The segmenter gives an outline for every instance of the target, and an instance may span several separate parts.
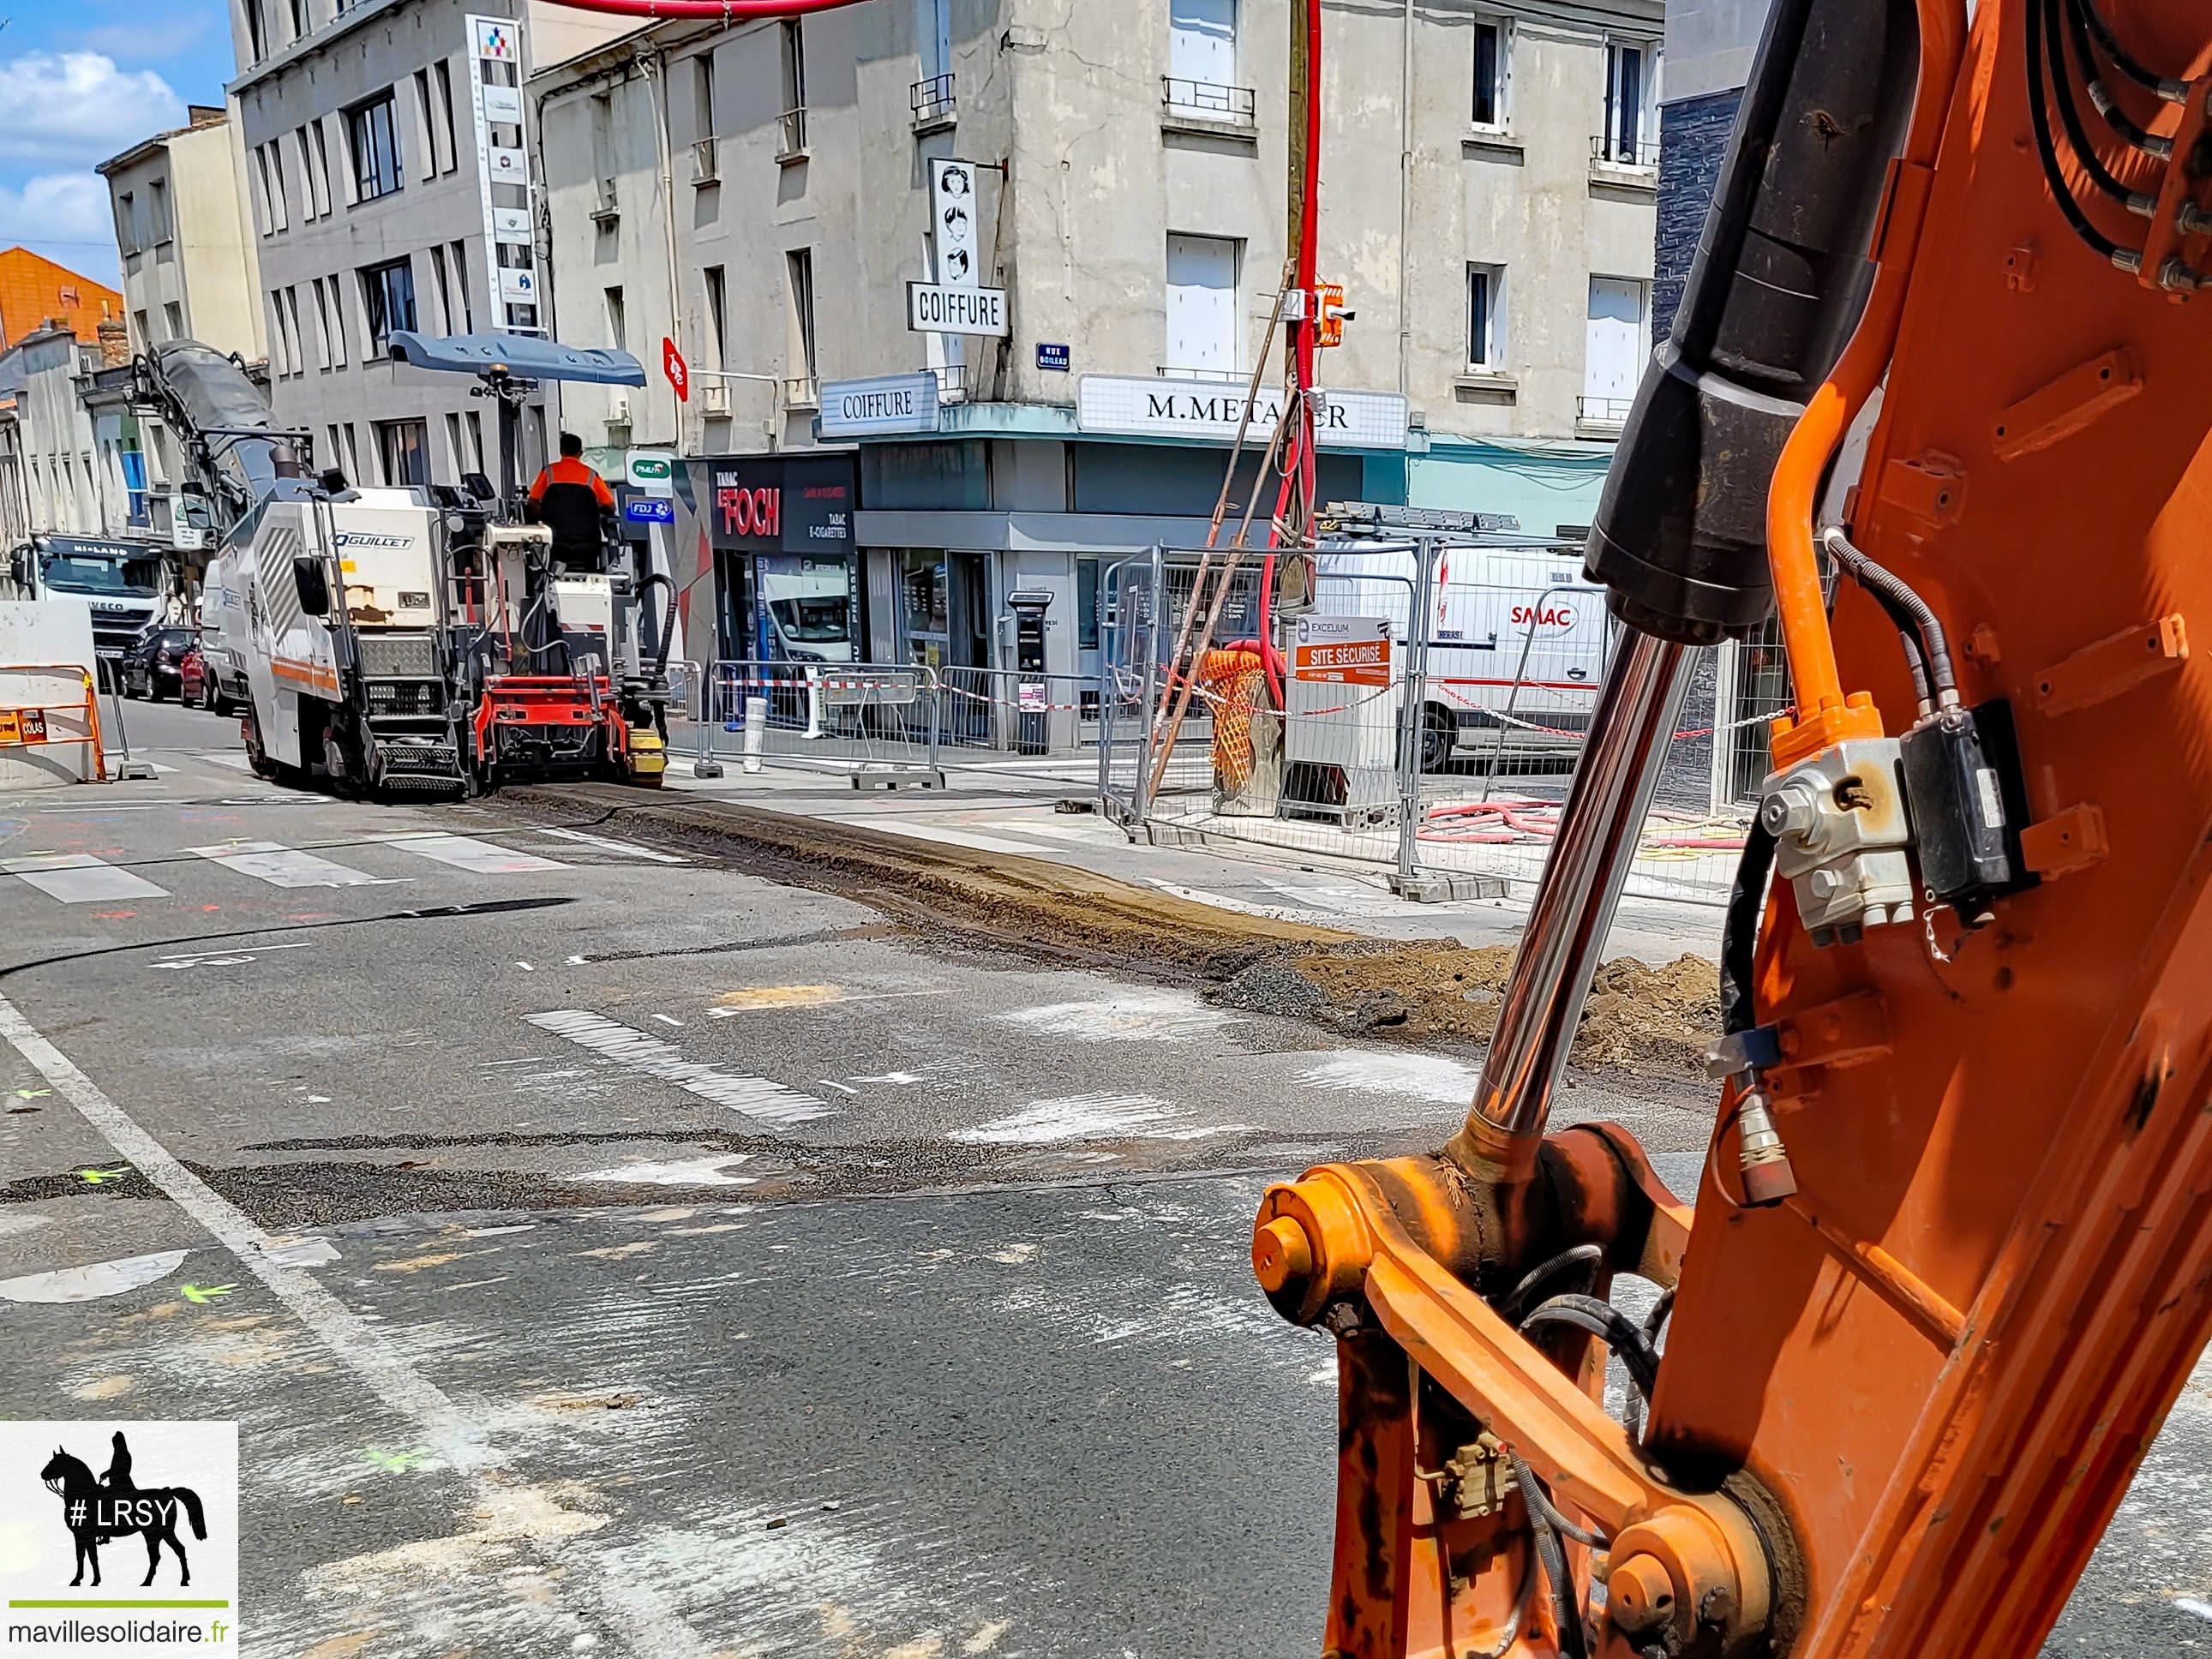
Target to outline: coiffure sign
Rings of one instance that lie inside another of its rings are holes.
[[[710,485],[702,505],[711,542],[716,548],[760,552],[841,551],[851,545],[851,519],[857,488],[856,465],[850,455],[799,459],[723,459],[705,464]]]
[[[933,373],[921,373],[826,383],[822,386],[818,431],[823,438],[847,438],[905,433],[933,433],[938,428],[939,410],[939,383]]]

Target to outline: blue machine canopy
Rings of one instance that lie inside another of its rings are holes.
[[[515,380],[546,380],[644,386],[645,370],[635,356],[619,350],[568,347],[548,338],[504,333],[480,333],[447,337],[428,336],[410,331],[393,331],[389,338],[391,359],[427,370],[478,374],[502,371]]]

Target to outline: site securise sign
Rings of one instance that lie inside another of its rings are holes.
[[[1293,678],[1303,682],[1384,687],[1391,684],[1391,645],[1385,620],[1376,618],[1310,617],[1300,619],[1293,654]]]

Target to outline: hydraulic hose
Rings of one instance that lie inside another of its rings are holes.
[[[2039,165],[2055,203],[2073,234],[2100,258],[2126,270],[2140,269],[2140,256],[2100,232],[2081,209],[2059,162],[2045,96],[2044,52],[2045,29],[2039,26],[2046,0],[2033,0],[2027,33],[2026,52],[2029,116]],[[2053,65],[2053,70],[2063,73],[2063,65]]]
[[[1506,1298],[1497,1308],[1501,1316],[1510,1322],[1518,1322],[1523,1307],[1533,1292],[1569,1267],[1594,1267],[1603,1258],[1603,1248],[1596,1243],[1583,1243],[1563,1250],[1527,1273]]]
[[[678,611],[678,592],[668,574],[655,571],[648,573],[637,582],[634,592],[641,606],[643,597],[647,589],[657,585],[665,589],[667,597],[659,645],[653,672],[656,678],[664,676],[672,646]]]
[[[2062,10],[2068,9],[2068,0],[2036,0],[2051,68],[2051,89],[2062,125],[2083,173],[2100,191],[2146,218],[2155,213],[2156,194],[2134,191],[2112,172],[2097,152],[2075,103],[2069,74]],[[2086,32],[2076,15],[2071,20],[2075,56],[2081,63],[2086,87],[2094,102],[2101,90]],[[2031,30],[2039,25],[2033,12],[2028,23]]]
[[[1557,1647],[1562,1659],[1583,1659],[1586,1650],[1581,1607],[1574,1581],[1569,1571],[1562,1540],[1543,1513],[1532,1504],[1528,1507],[1535,1553],[1542,1569],[1553,1607]]]
[[[1586,1547],[1602,1549],[1608,1547],[1609,1540],[1601,1534],[1579,1527],[1559,1510],[1529,1465],[1516,1454],[1509,1452],[1506,1456],[1528,1506],[1557,1533]]]
[[[1754,817],[1747,835],[1725,913],[1719,975],[1723,1036],[1736,1036],[1757,1024],[1753,987],[1759,918],[1774,860],[1777,842],[1760,817]]]
[[[2049,0],[2049,3],[2064,5],[2066,18],[2082,69],[2086,93],[2109,127],[2137,150],[2163,161],[2172,155],[2172,138],[2150,133],[2118,106],[2099,75],[2078,0]],[[2053,47],[2053,71],[2063,70],[2063,55]]]
[[[1925,190],[1916,190],[1899,201],[1875,254],[1878,265],[1864,312],[1844,353],[1795,426],[1777,466],[1768,496],[1767,527],[1771,574],[1802,721],[1845,706],[1813,539],[1817,497],[1837,447],[1882,376],[1893,351],[1927,202]],[[1965,27],[1961,0],[1918,0],[1920,46],[1914,105],[1900,160],[1901,172],[1932,170],[1946,123],[1964,45]]]
[[[1656,1382],[1657,1355],[1646,1345],[1639,1328],[1628,1316],[1600,1298],[1579,1294],[1566,1294],[1552,1298],[1532,1311],[1520,1322],[1522,1332],[1547,1326],[1566,1326],[1600,1338],[1620,1358],[1632,1382],[1648,1399]]]
[[[1917,666],[1916,679],[1923,678],[1939,706],[1958,702],[1956,680],[1945,630],[1932,610],[1905,580],[1875,562],[1850,542],[1840,526],[1831,526],[1823,532],[1822,545],[1844,571],[1880,603],[1909,639],[1917,638],[1924,667]]]

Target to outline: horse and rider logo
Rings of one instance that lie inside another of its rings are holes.
[[[136,1533],[143,1536],[148,1551],[148,1569],[141,1588],[153,1584],[165,1542],[177,1559],[180,1588],[191,1583],[186,1552],[176,1529],[179,1516],[188,1519],[193,1538],[204,1541],[208,1536],[201,1498],[189,1487],[141,1487],[133,1481],[131,1455],[124,1432],[112,1435],[112,1450],[107,1471],[97,1479],[85,1462],[58,1445],[40,1473],[46,1486],[61,1498],[64,1523],[75,1542],[76,1573],[70,1586],[82,1586],[88,1565],[94,1587],[100,1584],[99,1546]]]

